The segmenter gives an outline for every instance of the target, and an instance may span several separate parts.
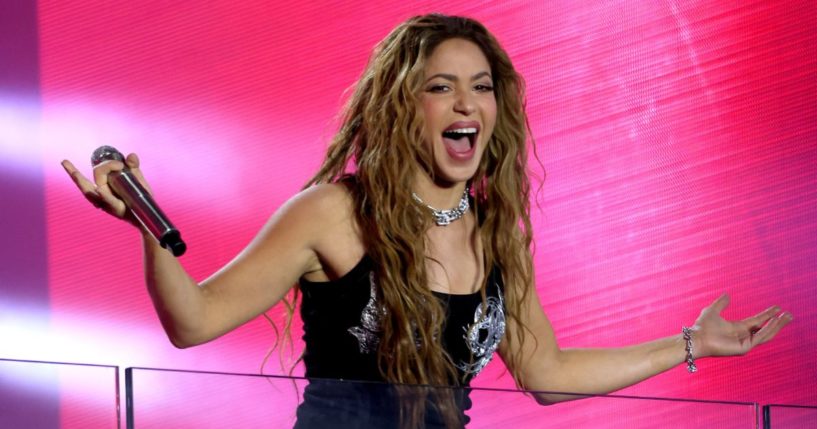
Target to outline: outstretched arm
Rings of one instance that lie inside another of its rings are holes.
[[[637,383],[683,363],[686,359],[686,342],[681,333],[656,340],[635,345],[615,348],[581,348],[559,349],[551,325],[542,310],[537,296],[532,291],[521,317],[529,330],[524,330],[525,340],[522,347],[500,348],[501,353],[507,363],[513,360],[508,358],[514,353],[521,353],[519,385],[528,390],[590,394],[605,394]],[[712,356],[743,355],[756,346],[772,339],[792,318],[790,313],[782,312],[775,305],[752,317],[738,321],[727,321],[719,315],[729,302],[729,296],[723,295],[702,311],[692,327],[693,357],[697,359]],[[539,403],[546,404],[578,398],[579,396],[542,394],[535,397]],[[507,335],[514,335],[519,326],[509,324]]]

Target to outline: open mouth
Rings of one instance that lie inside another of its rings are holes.
[[[454,153],[463,154],[469,152],[474,148],[479,130],[478,127],[469,126],[467,127],[450,127],[444,131],[443,130],[442,136],[447,148]]]

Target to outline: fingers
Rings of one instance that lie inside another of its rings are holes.
[[[120,218],[124,216],[127,210],[124,203],[114,195],[108,185],[108,177],[111,172],[121,170],[125,167],[124,163],[117,161],[106,161],[94,167],[93,174],[93,182],[87,178],[68,160],[64,160],[61,164],[88,201],[92,203],[95,207],[104,209],[110,213]],[[136,162],[138,165],[138,158]]]
[[[748,330],[753,333],[759,330],[772,318],[776,316],[780,312],[780,308],[777,306],[772,306],[754,316],[744,319],[743,322]]]
[[[113,172],[123,170],[126,165],[122,162],[114,160],[108,160],[96,165],[93,170],[94,181],[98,188],[108,187],[108,175]]]
[[[710,311],[716,313],[714,314],[719,314],[728,306],[730,302],[730,298],[728,294],[723,294],[710,305],[703,311]]]
[[[780,330],[793,320],[791,313],[785,312],[771,318],[765,325],[752,335],[752,346],[760,345],[774,338]]]
[[[82,189],[83,183],[88,181],[84,177],[69,160],[64,160],[60,163],[64,169],[71,178],[80,189]]]
[[[90,181],[68,160],[63,160],[61,164],[66,172],[88,201],[92,203],[95,207],[99,208],[104,201],[97,191],[95,184]]]
[[[148,192],[150,195],[153,192],[139,169],[140,161],[138,157],[135,153],[132,153],[127,156],[125,161],[127,165],[131,172]]]
[[[131,153],[126,157],[125,161],[128,167],[132,169],[139,168],[140,162],[139,158],[138,158],[137,154],[133,153]]]
[[[125,206],[123,202],[114,195],[108,184],[108,177],[112,172],[124,170],[125,166],[123,162],[113,160],[109,160],[96,165],[93,170],[94,181],[96,185],[96,190],[99,195],[106,205],[112,209],[113,213],[120,217],[125,213]]]

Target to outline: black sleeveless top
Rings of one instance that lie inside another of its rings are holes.
[[[298,410],[298,427],[320,427],[316,419],[314,425],[308,423],[320,416],[331,417],[334,428],[346,418],[356,422],[346,427],[363,427],[393,422],[365,415],[368,407],[378,415],[391,408],[383,402],[393,398],[387,387],[377,384],[354,383],[344,386],[329,380],[317,384],[315,379],[384,381],[377,367],[377,347],[380,337],[379,321],[384,311],[378,300],[379,291],[373,261],[366,255],[352,270],[338,279],[327,282],[311,282],[301,278],[300,287],[302,293],[301,314],[304,326],[305,349],[303,358],[307,378],[313,379],[304,392],[304,402]],[[433,292],[443,304],[446,314],[441,341],[444,349],[451,357],[458,370],[462,387],[467,387],[471,379],[479,373],[491,359],[505,333],[505,314],[502,279],[496,267],[488,276],[485,306],[479,292],[461,295]],[[471,407],[467,392],[459,399],[463,411]],[[349,398],[349,403],[339,405],[338,394]],[[433,422],[426,422],[429,427],[434,426]],[[463,413],[464,422],[469,421]]]

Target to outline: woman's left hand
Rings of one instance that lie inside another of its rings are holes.
[[[726,321],[720,314],[728,305],[730,301],[729,295],[724,294],[703,310],[693,326],[693,354],[695,358],[711,356],[728,356],[745,354],[755,347],[770,340],[786,325],[793,319],[791,313],[781,311],[779,307],[773,306],[754,316],[738,321]]]

